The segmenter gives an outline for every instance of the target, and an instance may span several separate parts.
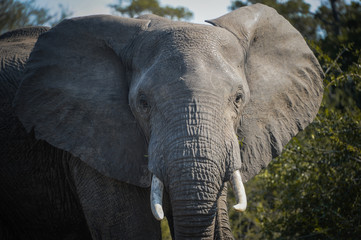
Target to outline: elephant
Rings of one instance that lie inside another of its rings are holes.
[[[0,226],[0,239],[161,239],[160,219],[167,218],[173,239],[233,239],[228,219],[227,184],[232,185],[236,198],[234,209],[244,212],[247,204],[244,183],[264,169],[272,159],[280,155],[284,146],[300,131],[313,121],[321,104],[323,92],[323,72],[316,58],[299,32],[273,9],[260,3],[240,8],[204,24],[174,21],[150,14],[133,19],[108,15],[97,15],[67,19],[50,29],[41,27],[26,28],[7,33],[0,37],[1,71],[1,109]]]

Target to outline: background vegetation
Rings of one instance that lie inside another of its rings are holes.
[[[144,14],[151,13],[155,14],[159,16],[166,17],[175,20],[189,20],[193,17],[193,13],[188,10],[188,9],[184,7],[180,7],[174,8],[170,6],[161,6],[158,0],[118,0],[118,4],[112,4],[108,6],[112,8],[117,12],[123,15],[131,17],[135,17]]]
[[[249,205],[248,210],[243,214],[235,213],[230,207],[230,218],[235,239],[360,239],[361,231],[361,67],[361,3],[353,0],[323,0],[321,5],[316,11],[312,12],[309,5],[303,0],[245,0],[243,1],[231,1],[229,10],[259,2],[271,6],[292,23],[303,35],[319,60],[326,74],[324,81],[325,93],[321,108],[314,122],[304,131],[296,136],[287,146],[281,156],[277,158],[260,174],[246,183]],[[63,18],[71,15],[70,11],[60,6],[59,13],[50,16],[47,9],[36,7],[35,1],[0,0],[0,33],[27,25],[55,24]],[[120,14],[133,17],[145,13],[153,13],[170,18],[188,20],[192,17],[192,13],[185,7],[173,8],[169,6],[161,6],[158,0],[127,0],[108,6]],[[165,220],[163,222],[163,239],[170,239]],[[235,202],[233,194],[229,191],[229,207]]]
[[[22,1],[16,0],[0,0],[0,34],[4,33],[8,31],[27,26],[40,26],[45,24],[53,26],[59,22],[63,19],[72,15],[72,13],[69,9],[65,8],[60,3],[58,13],[51,15],[48,9],[37,6],[35,0]]]

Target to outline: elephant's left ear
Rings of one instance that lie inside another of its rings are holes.
[[[137,34],[147,28],[150,20],[130,19],[105,15],[99,15],[65,20],[41,36],[37,42],[27,64],[24,78],[14,101],[15,110],[20,120],[29,132],[33,130],[36,138],[44,140],[56,147],[69,152],[106,176],[139,186],[146,187],[150,185],[150,174],[147,168],[147,161],[146,156],[147,148],[145,139],[130,109],[128,102],[128,84],[125,71],[124,60],[121,56]]]
[[[269,163],[273,158],[278,156],[289,140],[308,125],[313,120],[317,113],[322,99],[323,91],[323,73],[317,60],[299,32],[285,19],[273,9],[261,4],[257,4],[240,8],[228,14],[209,22],[216,26],[222,27],[233,33],[238,39],[244,50],[243,54],[245,61],[245,73],[250,91],[250,100],[243,110],[243,120],[238,128],[239,139],[243,141],[241,145],[242,173],[244,180],[248,180],[255,175]]]

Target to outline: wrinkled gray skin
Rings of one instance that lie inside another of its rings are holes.
[[[322,96],[322,71],[316,59],[298,32],[271,8],[259,4],[239,9],[210,22],[213,26],[170,21],[153,15],[132,19],[110,16],[93,16],[66,20],[40,36],[32,51],[40,29],[35,28],[8,34],[0,38],[1,68],[1,123],[0,209],[0,239],[135,239],[160,239],[159,222],[151,215],[149,198],[152,173],[165,184],[163,206],[174,239],[232,239],[226,204],[226,184],[236,170],[240,170],[244,182],[255,175],[280,153],[289,140],[312,121],[318,110]],[[28,63],[23,65],[31,51]]]

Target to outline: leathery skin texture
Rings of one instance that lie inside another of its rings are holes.
[[[319,108],[323,92],[321,67],[301,35],[273,9],[260,4],[241,8],[213,20],[204,25],[173,21],[153,15],[147,15],[132,19],[106,15],[99,15],[68,19],[52,28],[34,27],[17,30],[0,36],[0,192],[0,239],[161,239],[159,219],[167,217],[173,239],[233,239],[228,219],[227,192],[228,181],[233,186],[236,198],[235,210],[245,211],[247,201],[243,183],[254,176],[279,154],[290,139],[312,122]]]

